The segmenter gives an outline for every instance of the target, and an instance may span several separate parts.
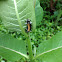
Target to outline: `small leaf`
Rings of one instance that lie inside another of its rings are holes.
[[[62,31],[60,32],[56,35],[51,38],[51,39],[44,42],[40,44],[37,50],[37,54],[36,58],[37,58],[45,62],[62,62]]]
[[[8,60],[13,61],[19,60],[19,59],[23,57],[28,58],[26,54],[26,46],[24,41],[22,40],[18,40],[12,37],[8,34],[0,34],[0,56],[1,56]]]
[[[35,11],[36,21],[36,26],[42,25],[41,24],[41,22],[43,18],[43,9],[40,5],[40,2],[37,0],[36,1]]]

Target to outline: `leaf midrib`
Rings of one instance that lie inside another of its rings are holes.
[[[42,53],[37,55],[37,56],[32,59],[35,59],[42,55],[50,52],[58,49],[62,48],[62,46],[55,48]]]
[[[19,13],[18,12],[16,0],[14,0],[14,2],[15,10],[18,21],[20,27],[23,34],[27,37],[29,36],[25,33],[25,30],[24,30],[22,25],[20,21]]]
[[[8,50],[9,50],[18,54],[23,56],[28,59],[28,56],[22,53],[9,48],[2,46],[0,46],[0,47],[5,49]]]

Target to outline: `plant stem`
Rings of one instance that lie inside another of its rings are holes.
[[[29,56],[30,62],[34,62],[33,59],[32,47],[30,39],[30,36],[27,37],[27,42],[28,46]]]

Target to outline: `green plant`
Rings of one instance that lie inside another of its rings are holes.
[[[5,33],[0,32],[0,55],[4,57],[4,58],[13,62],[14,61],[18,61],[18,60],[23,58],[24,61],[26,59],[24,59],[25,57],[28,62],[30,61],[31,62],[62,62],[62,57],[61,53],[62,49],[62,32],[59,33],[49,40],[45,41],[44,42],[39,44],[38,48],[37,49],[34,45],[34,51],[32,48],[30,37],[31,37],[30,34],[32,33],[26,33],[25,31],[26,27],[25,22],[26,24],[25,20],[30,19],[32,22],[32,32],[34,32],[36,27],[36,22],[38,22],[38,20],[40,21],[39,22],[37,25],[38,27],[40,22],[41,22],[42,18],[40,20],[39,19],[37,20],[38,19],[35,20],[35,17],[37,18],[38,16],[37,17],[35,16],[34,8],[33,2],[34,1],[30,0],[25,1],[27,0],[20,1],[22,0],[3,0],[3,1],[1,0],[0,3],[0,17],[5,27],[12,32],[16,31],[16,32],[20,33],[20,32],[25,36],[26,40],[21,39],[19,40],[14,38],[8,34],[3,34]],[[40,6],[39,1],[37,4],[39,5],[35,7],[39,8]],[[53,25],[49,23],[48,27],[49,26],[51,26]],[[29,54],[27,56],[27,52],[28,50]],[[43,14],[43,10],[41,9],[42,10],[42,14]],[[40,30],[39,32],[41,33]],[[26,47],[27,45],[27,49]],[[46,25],[46,22],[45,23]]]

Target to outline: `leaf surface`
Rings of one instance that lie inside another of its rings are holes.
[[[23,57],[28,58],[26,54],[26,46],[24,41],[22,40],[18,40],[14,38],[7,34],[0,34],[0,56],[1,56],[8,60],[12,60],[13,61],[18,60]]]
[[[44,42],[40,44],[37,50],[37,54],[36,58],[37,58],[44,62],[62,62],[62,31],[60,32],[51,38],[51,39]]]
[[[40,5],[40,2],[37,0],[36,1],[35,11],[36,21],[36,26],[42,25],[41,24],[41,22],[43,18],[43,9]]]

